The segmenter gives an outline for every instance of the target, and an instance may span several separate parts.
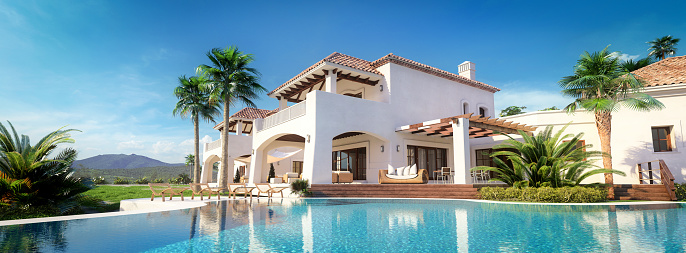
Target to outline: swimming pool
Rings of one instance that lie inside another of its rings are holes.
[[[436,252],[459,251],[489,252],[496,251],[569,252],[617,252],[684,252],[686,243],[686,210],[682,204],[629,205],[625,202],[614,205],[541,205],[492,203],[455,200],[349,199],[275,199],[271,200],[242,200],[211,202],[204,207],[181,210],[110,217],[8,226],[0,227],[0,251],[83,252],[369,252]]]

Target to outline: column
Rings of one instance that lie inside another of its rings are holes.
[[[325,85],[325,91],[328,92],[336,94],[337,92],[336,81],[337,83],[337,74],[334,69],[330,71],[326,72]]]
[[[281,111],[287,108],[288,107],[287,103],[287,99],[282,97],[279,97],[279,111]]]
[[[250,171],[247,175],[249,178],[249,183],[261,183],[262,178],[262,174],[264,169],[263,167],[267,164],[267,159],[266,152],[262,149],[257,149],[253,151],[251,158]]]
[[[210,182],[209,178],[211,177],[212,168],[212,164],[208,163],[210,162],[204,161],[206,162],[202,165],[202,169],[200,183],[208,183]]]
[[[236,135],[242,135],[243,125],[242,120],[237,120],[236,122],[236,126],[235,131]]]
[[[471,168],[469,134],[469,120],[464,118],[459,118],[452,122],[453,134],[453,151],[454,159],[453,159],[455,170],[455,184],[472,184],[472,178],[469,169]]]
[[[312,135],[306,138],[304,154],[303,171],[303,179],[309,179],[310,184],[331,184],[332,182],[331,178],[332,150],[332,138],[328,138],[325,136],[317,137],[314,133]]]

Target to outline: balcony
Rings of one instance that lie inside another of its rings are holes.
[[[256,132],[259,132],[273,127],[296,118],[306,115],[306,101],[301,101],[303,102],[298,103],[276,113],[261,120],[255,120],[254,124]]]
[[[208,151],[220,148],[221,146],[221,139],[218,140],[214,141],[210,143],[207,143],[206,142],[204,151]]]

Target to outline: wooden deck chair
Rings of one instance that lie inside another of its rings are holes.
[[[209,184],[207,183],[190,183],[189,185],[193,193],[191,198],[192,200],[194,199],[194,195],[199,195],[201,200],[203,200],[203,192],[207,192],[209,194],[208,199],[211,199],[212,194],[217,194],[217,198],[219,201],[220,197],[220,191],[224,189],[225,188],[210,188]]]
[[[258,191],[257,197],[259,198],[261,192],[262,193],[267,193],[269,199],[270,198],[271,198],[273,193],[279,193],[281,194],[281,198],[283,198],[283,193],[282,191],[289,188],[290,187],[273,187],[268,183],[256,183],[255,185]]]
[[[150,183],[148,184],[152,193],[151,200],[152,201],[154,200],[155,196],[162,196],[162,201],[165,202],[165,194],[168,194],[170,199],[168,200],[172,200],[173,195],[177,195],[181,196],[181,200],[184,201],[183,193],[184,191],[190,189],[188,188],[173,188],[167,183]]]
[[[229,183],[228,185],[229,189],[228,190],[229,194],[229,198],[230,198],[232,194],[235,200],[237,193],[251,194],[252,196],[252,191],[248,191],[243,188],[238,189],[240,188],[238,187],[243,187],[247,186],[243,183]]]

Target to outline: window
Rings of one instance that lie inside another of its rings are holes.
[[[443,167],[447,166],[447,149],[440,148],[426,147],[415,146],[407,145],[407,157],[408,161],[407,165],[417,164],[417,169],[423,169],[427,170],[430,179],[434,179],[435,171],[439,171]]]
[[[578,140],[578,141],[575,146],[576,146],[575,149],[576,149],[583,148],[584,151],[585,151],[585,147],[584,149],[583,147],[586,145],[585,142],[585,140]],[[570,142],[570,140],[564,140],[566,141],[562,141],[564,142],[567,143],[565,142]],[[587,158],[582,159],[585,161],[586,159]]]
[[[463,103],[463,114],[468,114],[469,112],[469,107],[468,103],[464,102],[466,103]]]
[[[333,151],[332,154],[332,171],[350,171],[353,175],[353,180],[366,180],[366,148],[356,148],[347,150]]]
[[[672,151],[671,138],[671,125],[666,127],[652,127],[652,133],[653,147],[655,152],[667,152]]]
[[[482,107],[479,107],[479,115],[483,117],[487,117],[486,116],[487,111],[486,108]]]
[[[297,174],[302,174],[303,165],[303,161],[293,161],[292,172],[299,173]]]

